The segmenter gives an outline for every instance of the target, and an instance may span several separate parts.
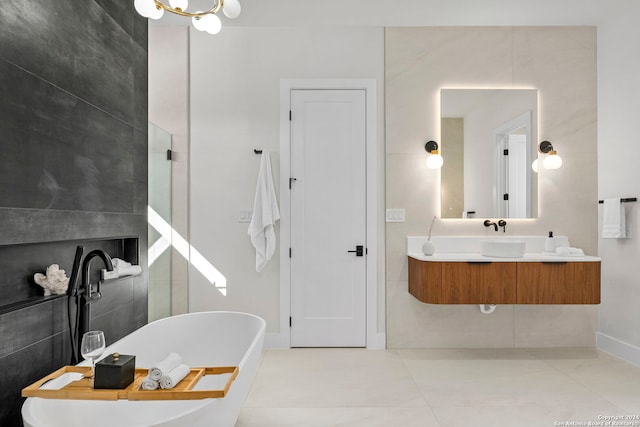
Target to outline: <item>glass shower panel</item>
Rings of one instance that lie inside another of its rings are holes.
[[[171,149],[172,141],[171,134],[152,123],[149,123],[148,132],[148,201],[149,205],[148,222],[148,243],[149,275],[148,298],[148,318],[149,322],[171,315],[171,282],[172,274],[171,209],[172,205],[171,192],[171,163],[169,155]]]

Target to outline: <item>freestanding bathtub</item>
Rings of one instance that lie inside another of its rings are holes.
[[[67,400],[36,398],[27,398],[22,408],[22,418],[26,427],[144,427],[151,426],[174,427],[232,427],[236,422],[257,370],[264,339],[266,322],[261,318],[250,314],[233,312],[200,312],[165,318],[146,325],[107,347],[104,356],[115,352],[136,356],[136,366],[148,368],[172,351],[181,354],[184,363],[190,366],[239,366],[239,374],[232,384],[226,397],[197,400],[141,401],[119,400],[115,401]],[[221,389],[228,377],[204,376],[198,384],[198,389]],[[49,383],[47,387],[56,388],[71,380],[78,378],[81,374],[66,374],[67,378],[59,378]]]

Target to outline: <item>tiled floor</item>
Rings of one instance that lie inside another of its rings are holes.
[[[388,350],[382,351],[359,349],[293,349],[289,350],[266,350],[252,388],[236,427],[328,427],[333,426],[356,427],[447,427],[597,425],[622,425],[640,427],[640,368],[593,349]],[[620,418],[609,424],[607,417],[628,416],[627,420]]]

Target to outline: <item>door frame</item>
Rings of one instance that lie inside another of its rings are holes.
[[[271,334],[266,345],[277,348],[290,348],[291,344],[289,320],[291,315],[291,283],[289,249],[290,241],[290,194],[288,190],[290,174],[290,145],[291,139],[289,113],[291,107],[290,90],[341,90],[354,89],[365,90],[366,120],[366,219],[366,238],[368,250],[366,272],[366,347],[370,349],[383,349],[387,346],[385,332],[378,332],[378,320],[384,321],[384,304],[378,303],[384,300],[384,287],[380,286],[381,277],[379,265],[381,253],[379,243],[379,229],[384,230],[384,224],[380,227],[379,203],[381,199],[378,193],[380,183],[379,168],[378,120],[377,81],[373,79],[281,79],[280,84],[280,211],[281,215],[279,231],[280,237],[280,305],[279,334]]]

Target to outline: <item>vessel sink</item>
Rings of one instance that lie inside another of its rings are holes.
[[[489,257],[512,258],[519,258],[524,255],[526,246],[525,242],[520,240],[500,239],[481,240],[480,254]]]

